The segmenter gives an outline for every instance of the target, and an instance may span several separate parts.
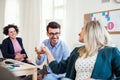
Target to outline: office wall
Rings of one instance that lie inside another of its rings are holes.
[[[80,32],[82,25],[83,27],[84,19],[84,14],[89,13],[103,11],[107,10],[116,9],[120,8],[120,4],[116,4],[113,0],[109,0],[111,1],[107,3],[101,3],[101,0],[87,0],[87,3],[86,0],[67,0],[66,5],[67,5],[66,8],[66,26],[65,30],[66,29],[64,34],[66,35],[66,41],[67,43],[70,47],[72,49],[76,46],[78,46],[82,44],[78,42],[78,33]],[[40,31],[41,21],[42,16],[41,14],[42,12],[37,11],[41,9],[41,7],[40,6],[42,2],[41,0],[20,0],[21,4],[21,25],[20,25],[22,30],[20,31],[23,39],[24,46],[30,58],[34,63],[36,55],[34,49],[35,45],[40,42]],[[111,35],[115,44],[120,47],[120,34],[116,35]],[[2,41],[3,37],[2,33],[2,29],[4,24],[4,21],[1,21],[1,19],[0,20],[0,41]],[[0,5],[0,18],[2,18],[4,18],[4,12],[2,6],[4,5]],[[0,4],[4,3],[4,0],[0,0]],[[39,19],[36,17],[40,17]],[[63,33],[62,34],[63,36]]]
[[[3,33],[4,21],[4,10],[5,0],[0,0],[0,45],[3,39],[3,36],[4,38],[2,31]]]
[[[86,0],[67,0],[67,11],[66,11],[67,13],[67,17],[66,22],[67,20],[67,25],[65,26],[69,27],[69,28],[66,33],[67,34],[67,38],[65,39],[68,39],[67,42],[71,48],[72,49],[76,46],[82,45],[78,42],[78,33],[80,32],[82,25],[83,27],[84,19],[84,14],[89,13],[102,11],[116,9],[120,9],[120,4],[116,3],[112,0],[109,1],[111,2],[102,3],[101,1],[103,0],[87,0],[87,3]],[[112,39],[112,42],[117,46],[120,48],[120,41],[119,43],[120,38],[120,34],[116,34],[118,35],[111,35]],[[69,37],[70,36],[72,37]]]
[[[104,3],[100,2],[103,0],[87,0],[87,3],[86,0],[67,0],[66,3],[66,26],[64,31],[66,32],[61,35],[65,34],[66,42],[70,47],[72,49],[77,46],[81,45],[82,44],[78,42],[78,33],[80,32],[82,25],[83,27],[84,19],[84,14],[89,13],[103,11],[107,10],[118,9],[120,8],[120,4],[115,3],[113,0],[110,0],[110,2]],[[40,8],[41,10],[41,7],[37,5],[43,5],[41,4],[37,4],[39,3],[39,1],[42,3],[41,0],[32,0],[31,1],[27,0],[22,0],[24,4],[22,5],[20,5],[24,8],[23,11],[24,13],[21,14],[25,15],[20,19],[23,20],[24,25],[20,25],[23,26],[22,30],[21,34],[22,32],[22,38],[23,36],[25,48],[28,54],[28,55],[33,62],[35,61],[36,54],[34,50],[34,48],[37,42],[38,44],[40,40],[40,27],[38,26],[42,26],[40,24],[41,20],[37,20],[36,21],[36,17],[40,17],[40,19],[42,18],[42,17],[41,13],[43,12],[40,13],[36,10]],[[112,39],[113,39],[112,42],[117,45],[120,49],[120,34],[116,35],[111,35]],[[31,22],[30,24],[27,22]],[[37,2],[34,2],[35,1]],[[36,13],[33,13],[34,12]]]
[[[20,28],[20,36],[22,37],[23,41],[24,47],[29,57],[32,61],[33,63],[35,60],[36,54],[34,50],[35,46],[35,44],[39,43],[40,39],[40,23],[41,25],[40,16],[41,14],[39,10],[40,10],[40,6],[41,2],[40,1],[42,0],[18,0],[20,7],[20,12],[19,10],[20,14],[19,12],[20,20],[19,19],[20,24],[19,26],[20,26],[19,30]],[[3,32],[3,28],[5,24],[4,21],[5,15],[4,17],[5,13],[4,14],[5,10],[4,12],[5,8],[5,1],[7,0],[0,0],[0,43],[2,43],[2,41],[4,38],[4,36],[2,32]]]
[[[21,11],[20,9],[21,13],[20,12],[21,16],[21,22],[20,20],[21,24],[21,29],[23,29],[19,32],[23,33],[21,35],[23,39],[23,43],[27,53],[29,57],[32,61],[33,62],[35,62],[36,54],[34,48],[35,50],[36,43],[37,45],[40,41],[40,23],[41,25],[40,16],[41,14],[39,10],[40,10],[40,5],[41,1],[40,3],[41,0],[20,0],[20,7]]]

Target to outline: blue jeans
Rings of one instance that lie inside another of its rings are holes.
[[[59,80],[53,76],[54,75],[48,74],[41,80]]]
[[[71,80],[73,79],[65,78],[57,78],[50,74],[48,74],[41,80]]]

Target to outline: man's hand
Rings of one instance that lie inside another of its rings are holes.
[[[19,54],[21,53],[17,54],[15,57],[15,60],[21,61],[19,60],[25,59],[23,58],[27,56],[24,54]]]
[[[43,50],[40,50],[40,51],[36,48],[38,47],[35,47],[35,51],[37,54],[38,59],[41,59],[42,54],[44,53]]]

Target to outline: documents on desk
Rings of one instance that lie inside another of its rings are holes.
[[[22,62],[15,60],[11,59],[7,59],[3,61],[3,63],[4,61],[3,66],[9,69],[14,75],[19,76],[28,75],[32,74],[33,76],[33,80],[37,80],[37,67],[33,65]],[[5,62],[6,62],[6,63],[5,64]],[[7,63],[8,63],[8,64],[7,65]],[[11,64],[10,65],[10,63],[11,63]],[[13,64],[12,65],[12,63],[13,63]]]
[[[20,67],[20,65],[24,65],[24,63],[22,62],[10,59],[5,59],[3,62],[2,66],[10,70],[12,70],[16,68],[16,67]]]

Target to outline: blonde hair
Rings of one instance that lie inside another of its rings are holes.
[[[99,21],[91,21],[87,23],[84,27],[84,38],[85,48],[82,50],[81,49],[80,55],[82,51],[82,55],[83,54],[86,53],[86,57],[93,55],[97,52],[98,52],[99,49],[103,47],[108,46],[110,43],[110,39],[109,34],[105,28],[105,27],[100,25]]]

